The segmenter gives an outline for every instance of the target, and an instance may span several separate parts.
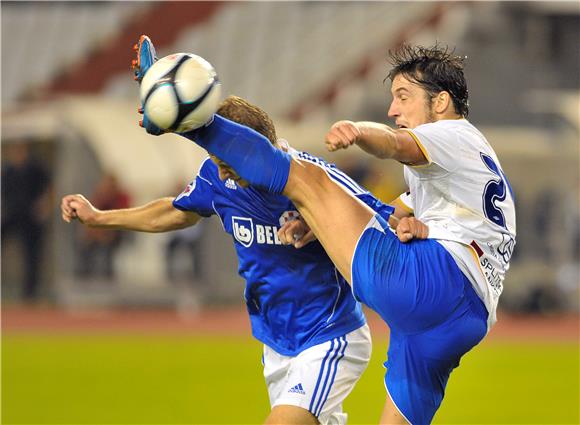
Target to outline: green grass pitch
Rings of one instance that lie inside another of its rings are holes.
[[[141,336],[57,336],[4,335],[2,343],[2,424],[34,424],[213,424],[262,423],[269,408],[265,386],[261,374],[261,344],[247,337]],[[435,418],[435,423],[490,424],[579,423],[579,345],[572,343],[508,343],[486,342],[467,355],[452,376],[443,405]],[[350,424],[377,423],[385,397],[382,362],[385,356],[386,341],[377,340],[370,366],[345,404]]]

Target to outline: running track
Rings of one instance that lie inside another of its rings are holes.
[[[22,333],[63,334],[93,333],[98,334],[125,333],[159,334],[179,334],[229,336],[250,335],[249,319],[244,309],[236,308],[203,310],[194,314],[180,315],[173,310],[135,310],[129,309],[107,310],[67,310],[45,307],[2,306],[2,331],[6,334]],[[488,336],[488,340],[511,341],[550,341],[570,342],[579,341],[580,315],[522,316],[500,313],[498,322]],[[366,313],[373,336],[380,338],[388,334],[387,327],[376,314],[367,310]]]

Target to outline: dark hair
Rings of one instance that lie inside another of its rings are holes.
[[[415,82],[425,89],[431,98],[441,91],[445,91],[449,93],[453,102],[456,112],[463,117],[467,117],[469,112],[468,93],[467,84],[463,73],[465,57],[455,56],[455,49],[451,50],[446,46],[435,45],[431,47],[415,46],[405,44],[393,51],[389,50],[390,61],[393,67],[385,79],[393,80],[397,75],[401,74],[406,78]]]
[[[274,124],[272,120],[265,111],[241,98],[233,95],[227,97],[219,106],[217,113],[221,116],[237,123],[251,128],[269,139],[272,144],[276,143],[277,138]]]

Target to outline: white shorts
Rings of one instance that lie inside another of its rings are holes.
[[[369,328],[366,324],[356,330],[327,342],[308,348],[296,356],[292,357],[280,355],[270,347],[264,345],[264,373],[269,395],[271,407],[279,405],[292,405],[306,409],[316,416],[322,425],[346,424],[347,414],[342,412],[342,402],[348,395],[366,368],[369,362],[372,348]]]

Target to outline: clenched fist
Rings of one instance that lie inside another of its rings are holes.
[[[62,198],[61,205],[61,212],[63,220],[69,223],[76,218],[82,223],[88,225],[96,224],[96,219],[100,211],[95,208],[83,195],[79,194],[69,195]]]
[[[328,132],[325,137],[325,143],[327,148],[331,153],[339,149],[346,149],[356,142],[356,141],[361,135],[360,129],[357,126],[357,124],[351,121],[343,120],[335,123]]]

